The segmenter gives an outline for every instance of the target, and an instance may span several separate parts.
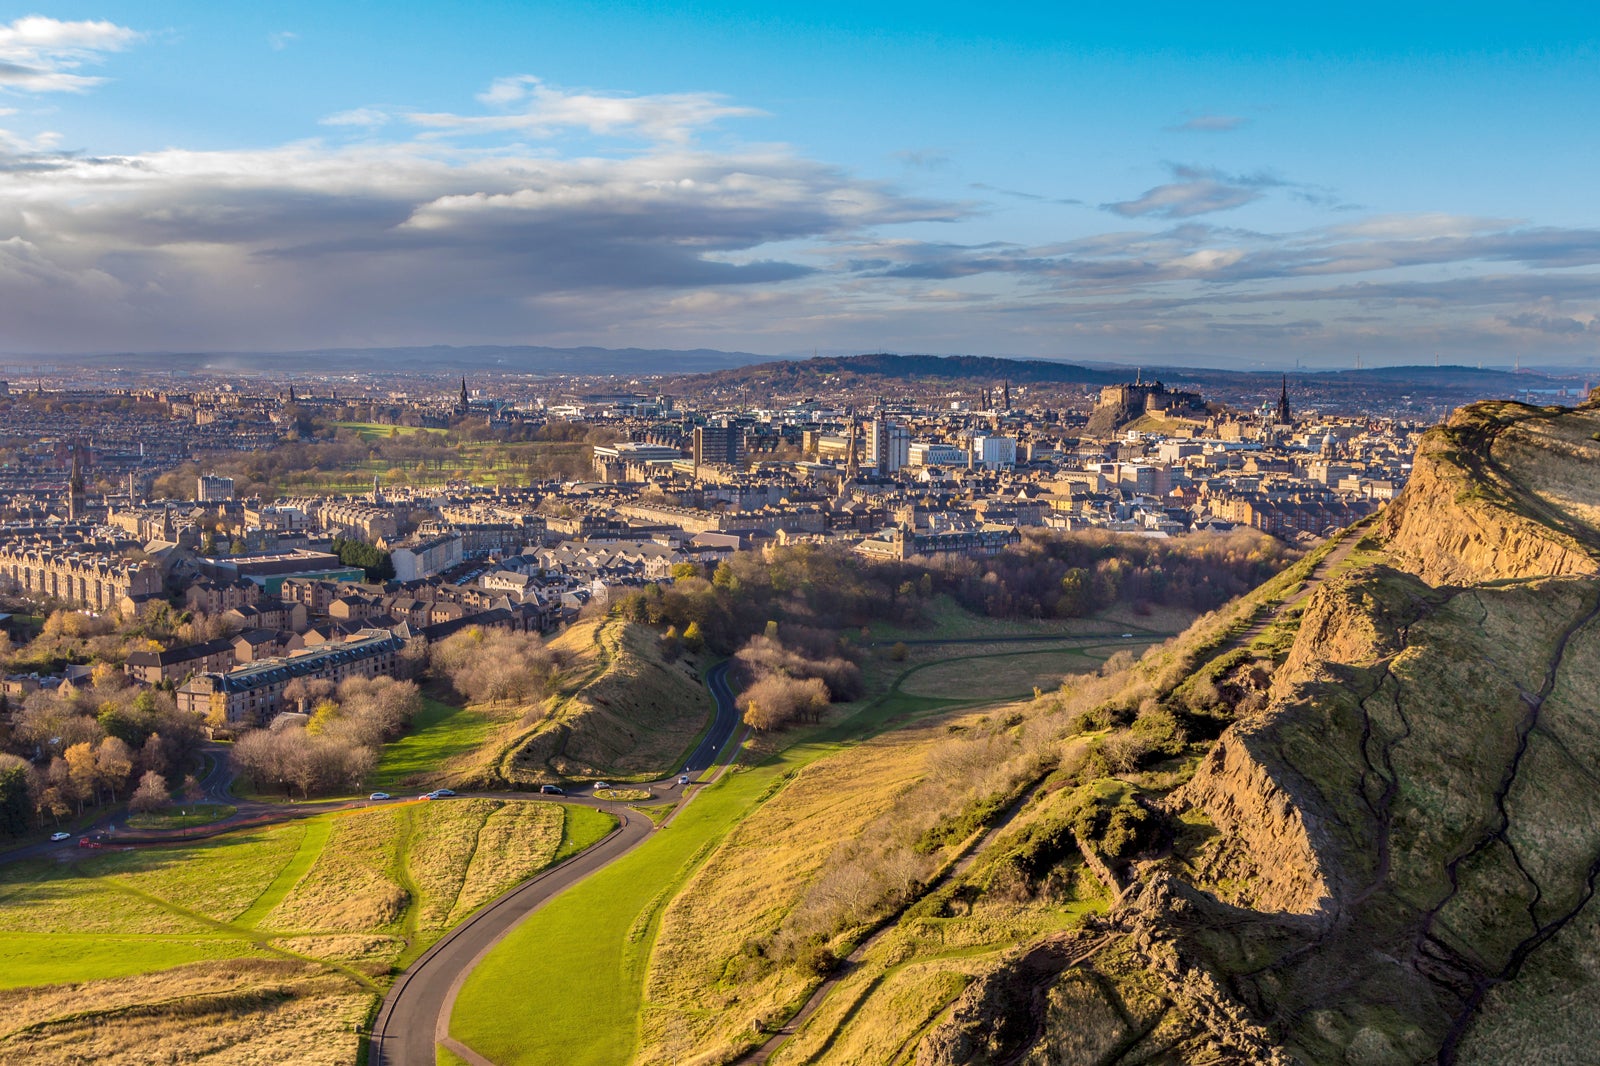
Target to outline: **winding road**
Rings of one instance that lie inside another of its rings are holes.
[[[448,1036],[449,1017],[457,992],[480,960],[521,922],[554,897],[631,851],[651,835],[652,821],[623,805],[582,797],[571,797],[561,802],[586,804],[613,813],[620,819],[619,827],[603,840],[506,893],[435,943],[395,982],[380,1007],[370,1038],[369,1066],[436,1066],[436,1046],[441,1044],[473,1066],[492,1066],[486,1059]],[[684,773],[696,773],[711,767],[731,741],[740,720],[727,677],[729,662],[712,667],[705,679],[717,706],[711,727],[686,761]],[[667,821],[681,812],[694,796],[690,791]],[[670,777],[656,785],[670,788],[676,780]]]

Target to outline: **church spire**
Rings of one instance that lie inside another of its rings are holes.
[[[1285,372],[1282,379],[1282,386],[1277,408],[1277,423],[1287,425],[1292,424],[1292,415],[1287,392],[1287,377]]]
[[[459,410],[464,413],[469,409],[469,402],[467,386],[463,375],[461,382],[459,404]]]

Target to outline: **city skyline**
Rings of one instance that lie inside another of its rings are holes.
[[[188,4],[95,3],[0,22],[0,303],[8,309],[0,352],[278,349],[452,343],[704,347],[767,353],[888,350],[1323,368],[1429,361],[1589,365],[1600,337],[1600,235],[1589,205],[1596,42],[1592,15],[1555,6],[1395,13],[1352,8],[1337,25],[1261,7],[1218,17],[1174,7],[1123,13],[974,13],[948,6],[854,8],[825,4],[779,17],[731,3],[686,13],[634,5],[426,7],[398,21],[374,6],[282,4],[246,12]]]

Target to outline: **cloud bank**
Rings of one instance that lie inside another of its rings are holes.
[[[583,343],[786,351],[816,346],[1106,356],[1195,352],[1226,358],[1347,359],[1349,352],[1495,354],[1525,346],[1582,356],[1600,329],[1600,229],[1448,214],[1328,214],[1334,195],[1266,170],[1167,163],[1165,181],[1093,208],[1069,196],[956,179],[976,200],[924,196],[774,144],[744,143],[731,131],[762,112],[714,93],[633,94],[561,87],[522,73],[489,81],[463,114],[368,104],[326,114],[318,138],[256,150],[162,150],[117,157],[61,151],[52,137],[0,134],[0,294],[7,351],[230,350],[425,343]],[[100,82],[85,67],[144,38],[116,24],[26,18],[0,28],[0,88],[12,93],[84,92]],[[1022,242],[981,239],[1003,204],[1051,204],[1037,228],[1075,227]],[[1220,224],[1294,201],[1337,222],[1291,229]],[[960,165],[939,152],[917,147],[883,157],[933,181]],[[1230,116],[1200,115],[1184,125],[1202,133],[1238,127]]]

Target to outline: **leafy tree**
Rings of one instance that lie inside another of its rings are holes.
[[[691,621],[683,632],[682,642],[685,647],[692,651],[700,651],[705,645],[705,638],[703,630],[698,621]]]
[[[364,541],[346,538],[334,538],[332,545],[334,551],[345,565],[362,567],[367,581],[374,582],[388,581],[396,577],[391,555]]]
[[[29,828],[29,815],[32,807],[29,768],[25,760],[13,755],[0,754],[0,835],[14,837],[23,835]]]

